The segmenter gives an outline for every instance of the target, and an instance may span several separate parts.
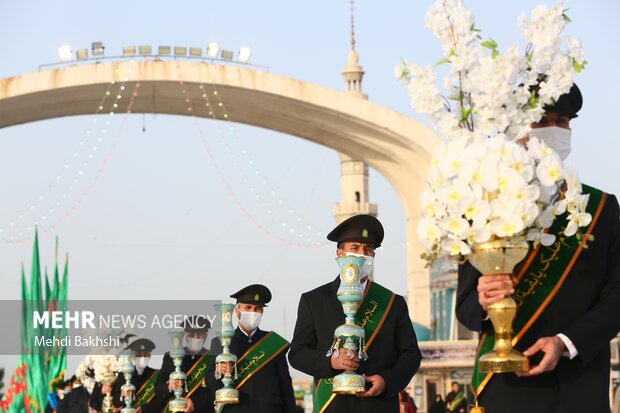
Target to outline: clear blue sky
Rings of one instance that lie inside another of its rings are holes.
[[[339,165],[337,155],[331,150],[300,139],[242,125],[200,120],[200,128],[234,196],[240,200],[240,209],[216,177],[200,143],[200,135],[190,118],[159,115],[145,115],[146,132],[142,132],[143,116],[98,116],[94,127],[94,115],[51,120],[0,129],[0,178],[2,185],[0,228],[15,220],[15,228],[0,235],[0,299],[19,298],[19,262],[30,262],[31,243],[7,244],[7,233],[19,238],[33,235],[26,229],[36,223],[51,233],[40,237],[43,263],[53,265],[53,235],[60,236],[60,251],[70,253],[70,299],[223,299],[239,288],[255,281],[269,285],[275,296],[265,315],[264,327],[292,337],[299,294],[334,278],[336,274],[333,247],[293,247],[287,244],[321,240],[333,226],[332,206],[339,199]],[[205,46],[210,40],[234,51],[244,44],[253,47],[252,62],[267,66],[274,73],[342,90],[341,73],[349,46],[349,1],[318,0],[310,2],[261,1],[91,2],[0,2],[0,78],[36,71],[39,65],[57,61],[57,47],[65,43],[77,48],[89,48],[92,41],[103,41],[107,55],[118,55],[126,44]],[[583,181],[616,194],[620,193],[618,158],[620,145],[615,127],[615,98],[620,95],[617,72],[620,3],[611,1],[565,2],[573,22],[567,31],[582,40],[589,64],[577,80],[584,96],[584,109],[573,125],[573,153],[567,161],[579,170]],[[432,64],[439,59],[440,47],[423,25],[430,0],[379,2],[366,0],[356,2],[357,49],[366,74],[362,87],[371,100],[425,122],[410,109],[405,88],[393,78],[393,66],[404,57],[417,63]],[[403,211],[395,192],[377,172],[370,171],[370,199],[379,205],[380,217],[386,228],[385,249],[377,255],[377,280],[401,294],[406,294]],[[475,15],[478,27],[504,47],[519,40],[516,17],[542,1],[491,2],[481,0],[465,2]],[[92,191],[63,223],[50,227],[77,204],[97,175],[118,134],[117,147]],[[268,228],[283,244],[258,231],[257,225]],[[255,177],[256,168],[260,169],[268,185]],[[99,133],[108,120],[106,135]],[[126,132],[119,132],[125,118]]]

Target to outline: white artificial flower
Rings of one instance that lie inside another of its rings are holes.
[[[523,221],[519,215],[515,214],[510,214],[501,218],[497,218],[493,220],[489,223],[489,228],[493,234],[501,238],[505,238],[514,236],[520,233],[525,229]]]
[[[589,195],[577,194],[572,197],[568,198],[566,209],[570,214],[577,213],[585,211],[588,204],[589,199]]]
[[[527,185],[527,183],[517,171],[503,164],[499,166],[498,171],[497,179],[498,185],[498,190],[502,193],[506,193],[513,194],[519,191]]]
[[[543,141],[536,137],[536,129],[532,129],[529,135],[530,135],[527,145],[528,147],[528,152],[534,159],[538,161],[547,156],[552,154],[553,150],[546,145]]]
[[[482,243],[487,242],[491,239],[492,235],[493,235],[490,229],[485,226],[485,227],[476,228],[472,228],[468,234],[467,239],[469,243],[468,245],[478,244]]]
[[[548,228],[551,226],[556,215],[555,206],[548,206],[542,210],[539,214],[537,218],[537,223],[540,228]]]
[[[591,217],[586,211],[588,197],[583,195],[581,184],[576,174],[565,167],[557,154],[537,137],[530,124],[540,121],[546,105],[553,103],[573,86],[575,74],[586,64],[580,41],[562,35],[566,24],[563,3],[536,7],[529,16],[522,15],[517,22],[528,46],[523,52],[514,44],[502,51],[498,45],[476,29],[471,11],[465,8],[461,0],[436,0],[427,13],[425,24],[440,42],[443,53],[440,63],[442,78],[434,68],[406,64],[396,67],[394,75],[407,84],[412,106],[432,122],[435,130],[444,140],[432,158],[424,190],[420,197],[422,218],[417,230],[430,260],[441,250],[455,256],[468,255],[474,245],[494,239],[526,235],[529,241],[550,246],[556,237],[546,232],[556,219],[567,219],[566,234],[573,234],[590,223]],[[522,137],[528,137],[525,147],[515,142]]]
[[[567,236],[572,236],[575,234],[579,227],[588,226],[591,222],[592,218],[590,214],[581,212],[582,213],[576,213],[568,215],[568,224],[563,234]]]
[[[541,184],[549,187],[554,185],[563,178],[563,171],[562,162],[559,156],[555,152],[548,155],[544,156],[536,168],[536,175]]]
[[[436,192],[437,198],[440,202],[448,206],[448,211],[455,210],[460,201],[464,198],[471,197],[473,196],[472,191],[468,184],[464,181],[458,180],[454,180],[450,184],[446,184],[439,187]]]
[[[448,239],[442,245],[442,249],[452,256],[464,255],[465,256],[470,254],[471,250],[470,246],[466,243],[460,240]]]
[[[446,209],[444,205],[437,201],[433,194],[431,190],[424,190],[421,197],[422,211],[423,216],[433,218],[439,219],[444,217],[446,213]]]
[[[438,243],[444,234],[442,230],[436,225],[435,220],[428,218],[424,218],[419,221],[417,228],[417,232],[418,236],[422,241],[428,250],[434,244]]]
[[[539,208],[534,202],[529,204],[520,204],[521,208],[520,209],[520,216],[523,222],[524,227],[527,228],[531,227],[534,223],[539,214]]]
[[[463,201],[459,208],[462,209],[464,217],[469,221],[472,221],[472,227],[478,229],[484,227],[486,223],[488,218],[491,214],[491,206],[487,201],[481,200],[475,197],[471,197]]]
[[[554,243],[556,238],[555,235],[546,233],[542,231],[537,228],[533,228],[528,231],[526,238],[529,241],[540,242],[544,246],[549,246]]]
[[[453,236],[459,239],[465,239],[470,228],[468,221],[461,217],[452,215],[445,218],[439,221],[438,224],[440,228],[448,233],[453,234]]]

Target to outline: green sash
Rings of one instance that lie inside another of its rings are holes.
[[[592,215],[592,222],[581,231],[586,235],[581,241],[575,236],[567,237],[562,234],[564,230],[566,221],[566,214],[556,218],[549,230],[550,234],[556,234],[556,242],[550,246],[546,247],[539,244],[527,257],[516,274],[519,281],[512,298],[517,302],[517,313],[512,327],[515,334],[511,342],[514,347],[544,310],[560,288],[584,247],[587,237],[594,228],[606,199],[606,194],[594,188],[583,185],[583,193],[590,195],[586,211]],[[472,380],[473,390],[478,397],[494,373],[480,373],[478,362],[480,356],[492,350],[494,346],[494,335],[484,332],[480,338]]]
[[[206,372],[214,357],[208,354],[203,354],[200,358],[192,367],[186,374],[187,376],[187,386],[188,390],[187,394],[182,397],[188,398],[203,384]],[[164,408],[164,413],[170,413],[169,407],[167,403],[165,410]]]
[[[147,381],[137,391],[135,397],[135,402],[134,407],[139,407],[149,402],[155,395],[155,384],[158,376],[159,370],[155,370],[151,375]]]
[[[289,347],[290,343],[274,332],[269,332],[257,342],[240,357],[237,363],[237,378],[232,384],[238,389],[252,376],[261,369],[274,358]]]
[[[289,347],[290,343],[275,332],[269,332],[244,353],[237,361],[237,379],[233,381],[233,385],[236,389],[240,389],[250,378],[283,351]],[[217,413],[222,411],[225,405],[220,405],[215,408]]]
[[[454,399],[451,402],[447,403],[447,410],[451,412],[456,410],[460,403],[461,404],[465,397],[463,392],[458,392]]]
[[[395,294],[384,287],[369,280],[363,301],[359,307],[355,317],[355,322],[364,328],[366,337],[366,348],[368,349],[374,340],[388,314],[394,300]],[[332,378],[323,378],[318,380],[314,379],[313,394],[313,408],[314,413],[321,413],[325,411],[336,395],[332,390]]]

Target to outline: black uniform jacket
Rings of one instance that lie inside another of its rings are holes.
[[[223,408],[223,413],[295,413],[295,401],[291,378],[286,359],[286,351],[283,351],[264,366],[241,386],[239,390],[239,404],[227,405]],[[230,351],[240,358],[259,340],[265,336],[268,332],[257,329],[252,335],[249,342],[247,337],[238,327],[231,341]],[[219,380],[215,383],[217,388],[221,388],[223,383]],[[215,369],[211,370],[207,375],[212,375]]]
[[[161,413],[166,406],[170,399],[174,398],[174,394],[168,391],[168,383],[169,376],[174,370],[174,365],[168,351],[164,356],[161,368],[156,383],[156,396],[148,403],[142,406],[142,413]],[[214,395],[206,383],[208,376],[204,383],[199,386],[190,397],[194,405],[195,413],[210,413],[213,411]],[[197,353],[193,355],[189,355],[189,350],[185,348],[186,354],[183,358],[181,366],[181,370],[187,374],[194,365],[207,350],[203,348]]]
[[[57,413],[87,413],[90,395],[86,389],[82,386],[75,387],[61,400],[59,398],[56,410]],[[48,404],[46,408],[46,413],[52,412],[51,406]]]
[[[356,396],[338,395],[331,403],[326,412],[398,412],[399,404],[397,395],[400,390],[407,386],[420,365],[421,355],[405,301],[402,296],[396,295],[392,306],[380,330],[368,350],[368,360],[361,363],[357,371],[361,374],[372,375],[378,374],[385,380],[386,388],[384,394],[373,398],[360,398]],[[342,372],[331,369],[330,359],[326,354],[333,342],[335,329],[346,321],[341,303],[337,300],[337,291],[341,281],[339,277],[333,281],[307,293],[302,294],[299,305],[297,321],[289,353],[289,359],[291,366],[318,379],[332,377]]]
[[[92,392],[89,398],[89,406],[96,411],[100,412],[102,408],[103,399],[105,395],[102,392],[102,384],[97,382],[93,388]]]
[[[620,232],[619,207],[615,196],[608,195],[597,223],[592,233],[595,238],[581,253],[567,277],[555,296],[537,320],[516,345],[517,350],[523,351],[531,346],[540,338],[562,333],[570,339],[578,351],[578,356],[571,360],[562,356],[554,371],[527,378],[520,378],[511,373],[495,374],[480,396],[480,405],[486,408],[486,413],[535,412],[609,412],[610,347],[609,342],[620,330]],[[491,322],[483,320],[483,312],[478,301],[477,284],[480,273],[467,263],[459,267],[456,314],[459,321],[473,331],[492,330]],[[530,359],[531,365],[536,365],[543,358],[541,354]]]
[[[148,366],[146,366],[142,374],[138,374],[137,370],[134,370],[131,377],[131,382],[135,387],[135,392],[136,394],[142,387],[151,377],[156,370]],[[113,397],[114,401],[114,405],[117,407],[126,406],[121,400],[121,387],[126,383],[125,378],[123,373],[119,373],[115,381],[112,392]],[[135,408],[135,393],[132,406]]]

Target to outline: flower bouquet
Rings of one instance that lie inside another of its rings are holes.
[[[121,362],[117,356],[109,354],[101,355],[90,356],[94,359],[93,363],[94,367],[95,380],[105,386],[111,387],[116,379],[116,374],[121,370]],[[107,391],[102,404],[102,413],[113,413],[114,411],[113,399],[110,391]]]
[[[95,358],[91,355],[87,355],[79,364],[76,370],[76,376],[87,390],[89,394],[93,392],[92,391],[96,382],[94,375],[94,366]]]
[[[575,76],[586,64],[579,41],[561,34],[569,20],[561,2],[550,8],[539,6],[533,10],[530,17],[520,16],[519,25],[527,44],[522,52],[515,44],[502,53],[494,39],[483,38],[470,13],[460,0],[437,0],[427,13],[426,25],[441,42],[444,54],[434,68],[416,66],[405,61],[396,68],[396,76],[407,84],[413,108],[430,119],[443,141],[431,161],[425,188],[420,197],[422,216],[416,231],[427,251],[422,256],[429,264],[441,254],[448,254],[461,261],[467,259],[483,274],[507,274],[526,256],[530,243],[548,245],[555,243],[555,236],[546,232],[557,217],[566,214],[565,236],[584,236],[579,229],[589,224],[592,218],[586,211],[589,195],[584,195],[577,174],[566,167],[559,155],[536,136],[530,125],[542,118],[546,105],[551,105],[571,88]],[[511,326],[517,304],[509,297],[487,308],[496,331],[495,352],[486,366],[481,359],[481,371],[526,371],[528,367],[525,357],[511,348]],[[438,69],[444,71],[443,94],[437,85]]]

